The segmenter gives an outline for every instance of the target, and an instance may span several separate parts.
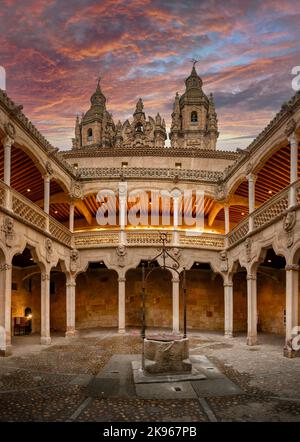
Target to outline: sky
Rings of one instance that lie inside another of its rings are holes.
[[[218,149],[233,150],[246,147],[278,112],[282,104],[295,94],[292,85],[292,68],[300,65],[300,0],[242,0],[163,0],[105,0],[101,1],[85,0],[0,0],[0,65],[6,69],[6,92],[18,104],[23,104],[24,112],[51,143],[63,150],[70,149],[76,115],[88,110],[90,97],[96,88],[97,78],[101,76],[101,88],[107,99],[107,108],[116,123],[132,116],[138,98],[143,97],[145,113],[154,117],[159,111],[169,127],[175,92],[184,93],[184,79],[190,74],[192,57],[198,60],[197,69],[203,81],[203,92],[214,94],[219,123]]]

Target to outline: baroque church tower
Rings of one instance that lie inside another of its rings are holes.
[[[101,90],[100,84],[100,80],[98,80],[97,88],[90,100],[91,104],[90,108],[82,117],[81,122],[77,115],[75,126],[75,137],[73,140],[73,149],[76,149],[84,147],[112,147],[114,143],[115,133],[115,125],[113,121],[112,116],[106,109],[106,98]]]
[[[211,93],[209,99],[202,90],[202,80],[197,74],[194,63],[190,76],[185,80],[186,90],[180,98],[177,92],[173,108],[171,129],[170,133],[171,147],[176,148],[194,148],[215,150],[218,136],[217,117],[213,97]]]

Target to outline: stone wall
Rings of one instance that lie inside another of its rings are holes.
[[[258,268],[257,287],[258,296],[257,298],[258,312],[258,331],[280,334],[284,335],[285,333],[285,275],[285,270],[282,269],[274,270]]]
[[[118,280],[116,272],[105,269],[88,269],[87,272],[78,275],[76,282],[76,328],[79,329],[97,327],[118,327]]]
[[[13,267],[12,274],[12,279],[13,287],[17,289],[12,291],[12,327],[14,322],[13,318],[16,317],[24,316],[26,307],[31,308],[32,312],[32,332],[40,333],[41,317],[41,312],[40,291],[41,289],[40,274],[36,274],[31,277],[31,293],[29,290],[29,279],[23,280],[23,271],[19,268]]]
[[[66,332],[66,278],[63,272],[51,272],[51,282],[54,282],[53,292],[50,295],[50,331]]]
[[[187,302],[187,329],[208,330],[220,330],[220,331],[224,330],[224,298],[223,281],[221,277],[216,275],[213,271],[202,269],[193,269],[186,272]],[[180,289],[180,310],[181,328],[183,325],[182,293]]]
[[[151,327],[172,327],[172,285],[170,272],[166,270],[165,271],[158,269],[153,272],[149,278],[147,283],[146,298],[146,324]],[[126,326],[140,327],[141,323],[141,298],[142,278],[141,269],[137,269],[135,270],[129,270],[126,275]]]

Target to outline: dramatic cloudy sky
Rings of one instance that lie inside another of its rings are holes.
[[[184,78],[189,74],[191,67],[190,58],[198,58],[197,70],[203,79],[205,93],[214,92],[221,134],[218,143],[218,148],[233,149],[246,146],[251,140],[269,121],[279,109],[282,103],[294,94],[291,84],[293,67],[300,65],[300,1],[250,0],[165,0],[161,1],[139,0],[63,0],[0,0],[0,65],[5,67],[7,74],[7,91],[10,97],[24,106],[24,111],[48,139],[55,145],[64,149],[71,148],[75,114],[88,110],[90,94],[94,91],[99,72],[103,76],[102,89],[108,99],[107,107],[116,121],[132,115],[137,99],[143,96],[146,113],[152,115],[159,111],[169,124],[175,91],[184,92]]]

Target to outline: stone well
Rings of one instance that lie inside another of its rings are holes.
[[[189,342],[188,338],[164,338],[158,339],[144,338],[144,371],[151,374],[182,373],[188,373],[192,371],[192,365],[189,359]]]

